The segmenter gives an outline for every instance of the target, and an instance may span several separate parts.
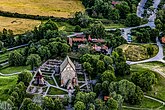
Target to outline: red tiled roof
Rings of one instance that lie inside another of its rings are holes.
[[[120,3],[116,1],[112,1],[112,5],[115,5]]]
[[[85,38],[72,38],[72,41],[75,42],[83,42],[88,40]]]

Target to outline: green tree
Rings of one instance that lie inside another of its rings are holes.
[[[30,54],[27,58],[26,64],[28,65],[32,65],[31,66],[32,71],[36,65],[37,68],[41,63],[41,59],[39,55],[37,54]]]
[[[16,50],[12,52],[9,54],[9,64],[13,66],[19,66],[23,64],[24,60],[23,56],[17,51]]]
[[[96,85],[94,87],[94,92],[98,94],[99,94],[102,89],[102,87],[101,83],[96,83]]]
[[[148,91],[152,90],[152,85],[155,84],[156,84],[157,80],[157,78],[156,78],[154,73],[150,71],[146,70],[141,72],[135,73],[133,74],[131,80],[137,85],[142,88],[143,91]]]
[[[80,32],[81,31],[81,27],[78,25],[76,25],[74,31],[76,32]]]
[[[97,73],[101,73],[105,71],[105,65],[103,61],[99,60],[97,63]]]
[[[30,81],[31,81],[32,77],[32,73],[30,71],[26,70],[22,71],[18,76],[18,82],[22,81],[22,83],[23,81],[25,85],[28,86]]]
[[[101,78],[102,82],[105,81],[111,82],[116,80],[116,77],[113,71],[107,70],[101,75]]]
[[[118,102],[112,98],[108,99],[108,100],[106,104],[109,109],[110,110],[117,110],[118,108]]]
[[[147,47],[147,52],[150,57],[154,54],[154,48],[150,45],[151,46]]]
[[[43,46],[42,46],[38,49],[37,53],[41,56],[42,59],[47,59],[51,56],[50,51],[48,48],[49,47]]]
[[[57,110],[64,110],[64,106],[61,99],[57,98],[55,98],[54,103],[54,109]]]
[[[42,103],[43,109],[48,110],[53,110],[55,106],[54,105],[53,99],[50,97],[44,97],[43,100],[43,105]],[[57,110],[58,110],[58,109],[57,108]]]
[[[74,110],[85,110],[86,108],[83,102],[79,101],[77,101],[74,105]]]
[[[27,105],[28,107],[28,104],[32,103],[32,100],[29,98],[25,98],[23,101],[23,103],[20,109],[21,110],[28,110]]]
[[[86,71],[86,72],[90,74],[90,76],[94,76],[91,74],[93,73],[93,69],[90,63],[89,62],[85,62],[84,61],[83,66]]]
[[[138,26],[140,25],[141,19],[142,18],[140,18],[134,13],[130,14],[128,14],[126,18],[125,25],[129,27]]]
[[[27,105],[27,110],[43,110],[40,106],[34,103],[31,103]]]
[[[104,26],[101,24],[95,24],[91,26],[90,29],[90,33],[93,38],[104,38],[105,36],[106,35]]]

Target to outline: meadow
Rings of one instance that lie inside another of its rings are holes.
[[[0,0],[0,10],[4,11],[15,12],[23,14],[41,15],[47,16],[64,17],[66,18],[71,17],[73,16],[75,12],[80,11],[85,11],[85,9],[80,0]]]
[[[0,33],[4,28],[8,30],[8,29],[13,30],[13,33],[16,34],[23,34],[24,32],[33,30],[35,26],[38,26],[41,22],[37,20],[24,19],[16,18],[4,17],[0,16]]]

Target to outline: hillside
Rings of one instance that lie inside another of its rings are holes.
[[[65,17],[72,17],[73,13],[77,11],[83,11],[85,10],[80,0],[0,0],[0,10],[5,11],[21,13],[25,14],[42,15],[48,16]]]

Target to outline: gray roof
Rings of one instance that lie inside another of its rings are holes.
[[[63,70],[67,65],[69,63],[73,69],[74,70],[75,70],[75,66],[69,57],[67,56],[63,62],[60,66],[60,72],[63,71]]]

